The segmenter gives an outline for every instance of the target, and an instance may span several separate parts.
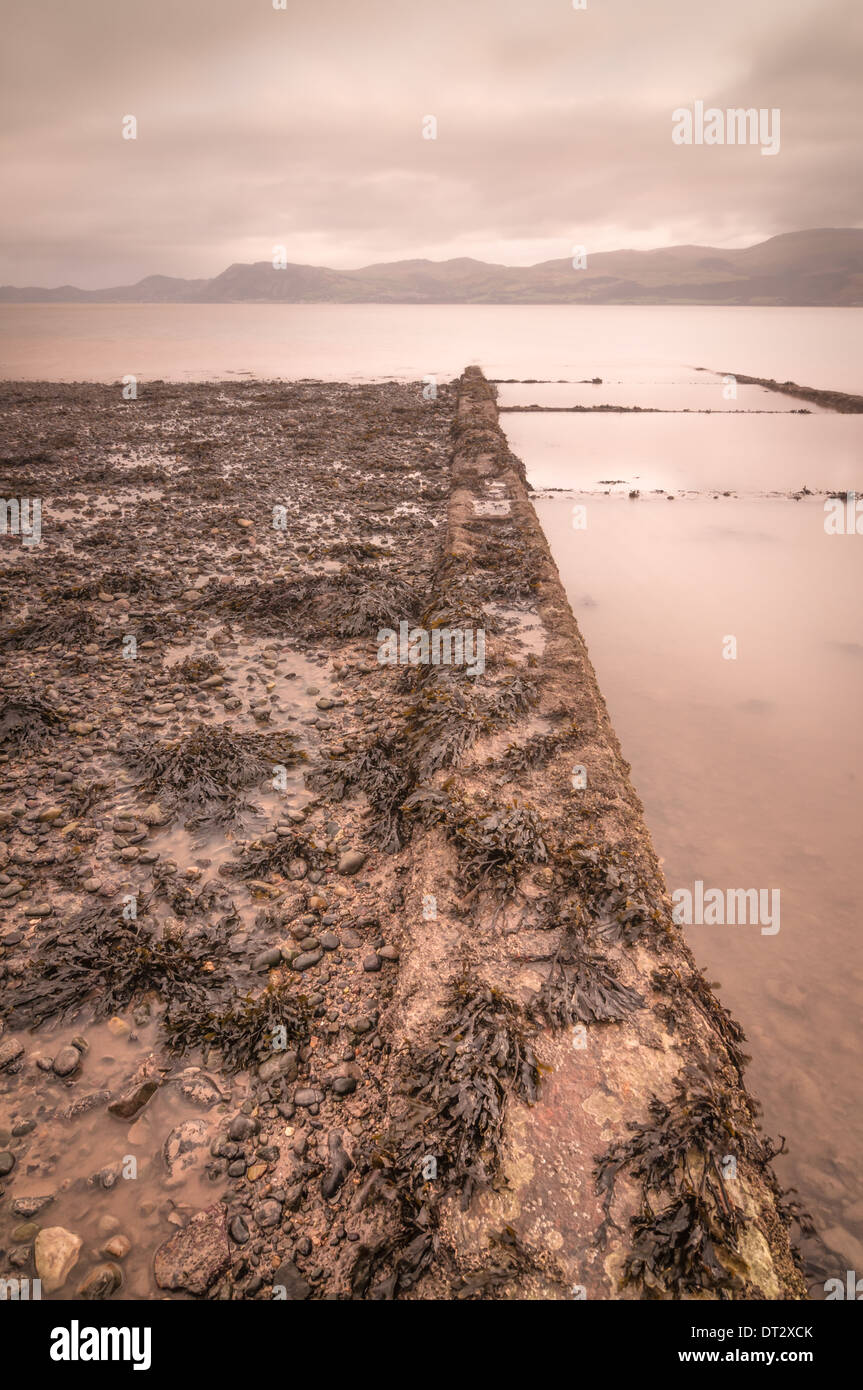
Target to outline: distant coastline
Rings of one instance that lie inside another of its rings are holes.
[[[66,285],[53,288],[0,286],[0,303],[258,303],[523,304],[718,305],[806,307],[863,307],[863,229],[841,228],[789,232],[744,249],[724,250],[710,247],[682,246],[645,251],[624,250],[591,254],[589,248],[572,248],[583,254],[526,267],[495,265],[468,258],[441,261],[413,260],[380,263],[351,271],[287,263],[277,246],[272,261],[232,265],[213,279],[190,279],[153,275],[127,286],[88,290]]]

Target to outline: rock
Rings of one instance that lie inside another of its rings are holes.
[[[203,1108],[208,1108],[226,1098],[214,1079],[200,1068],[190,1067],[181,1072],[172,1082],[188,1101]]]
[[[296,971],[301,972],[309,969],[318,964],[322,957],[322,951],[318,949],[303,952],[294,958],[291,964],[291,968]]]
[[[83,1241],[82,1238],[57,1225],[40,1230],[35,1242],[35,1263],[37,1273],[42,1282],[44,1292],[53,1293],[62,1288],[78,1260]]]
[[[331,951],[339,948],[340,942],[338,936],[332,932],[324,931],[319,934],[318,940],[320,945],[324,950]]]
[[[240,1214],[236,1214],[232,1219],[230,1224],[229,1231],[232,1240],[237,1244],[242,1245],[248,1242],[250,1235],[248,1225],[244,1217]]]
[[[240,1113],[232,1119],[229,1126],[228,1133],[230,1140],[237,1142],[242,1142],[254,1135],[260,1130],[260,1122],[253,1117]]]
[[[106,1262],[94,1266],[79,1286],[77,1292],[78,1297],[87,1300],[96,1300],[110,1297],[122,1285],[123,1279],[122,1271],[116,1263]]]
[[[160,826],[166,823],[170,818],[166,812],[154,801],[141,813],[139,819],[145,824],[149,826]]]
[[[280,1202],[273,1198],[267,1198],[255,1208],[254,1215],[258,1225],[264,1229],[269,1229],[278,1225],[281,1221],[282,1207]]]
[[[106,1243],[102,1250],[102,1254],[117,1259],[123,1259],[128,1255],[131,1249],[131,1242],[127,1236],[120,1234],[114,1234]]]
[[[197,1296],[202,1296],[231,1261],[225,1210],[219,1203],[195,1213],[185,1227],[174,1234],[157,1249],[154,1258],[154,1274],[158,1288],[175,1290],[180,1289]]]
[[[291,1261],[285,1261],[276,1271],[273,1277],[273,1299],[288,1301],[302,1301],[308,1298],[312,1288],[302,1277],[295,1264]]]
[[[365,956],[362,963],[364,972],[371,973],[380,971],[382,962],[378,954],[373,952]]]
[[[40,1228],[36,1222],[23,1222],[12,1229],[12,1239],[16,1244],[29,1245],[33,1243],[39,1232]]]
[[[173,1187],[182,1181],[187,1171],[198,1163],[201,1156],[198,1151],[208,1144],[208,1129],[204,1120],[190,1120],[180,1124],[170,1131],[162,1145],[162,1157],[168,1172],[168,1185]]]
[[[110,1102],[107,1108],[110,1113],[120,1119],[133,1119],[153,1096],[159,1086],[159,1080],[153,1077],[149,1077],[133,1085],[120,1097]]]
[[[275,966],[280,964],[282,959],[281,948],[274,947],[261,952],[254,960],[251,967],[256,971],[261,971]]]
[[[58,1052],[53,1061],[53,1069],[56,1075],[63,1077],[72,1075],[81,1065],[81,1053],[73,1046],[65,1046]]]
[[[5,1150],[0,1153],[0,1179],[6,1177],[12,1170],[15,1165],[16,1160],[14,1154]]]
[[[342,875],[346,876],[355,874],[363,867],[367,859],[367,854],[357,851],[349,851],[342,854],[339,859],[337,867],[337,872]]]
[[[294,1095],[294,1104],[304,1108],[323,1103],[324,1098],[323,1094],[320,1090],[313,1088],[299,1088]]]
[[[325,1200],[333,1197],[341,1188],[354,1165],[344,1148],[340,1133],[334,1130],[328,1134],[329,1168],[322,1181],[321,1190]]]
[[[277,1052],[263,1061],[258,1068],[258,1078],[266,1083],[283,1076],[288,1082],[296,1079],[298,1068],[297,1052],[287,1051]]]
[[[336,1078],[333,1082],[332,1089],[335,1095],[339,1096],[343,1096],[351,1094],[356,1090],[357,1084],[356,1078],[349,1076],[342,1076]]]
[[[0,1042],[0,1071],[2,1071],[18,1060],[24,1054],[24,1046],[16,1037],[10,1036]]]
[[[38,1214],[53,1202],[55,1194],[50,1193],[36,1196],[14,1198],[10,1204],[10,1209],[13,1215],[19,1216],[25,1219],[30,1219]]]

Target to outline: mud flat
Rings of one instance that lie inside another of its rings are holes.
[[[41,541],[0,537],[0,1011],[0,1277],[43,1279],[43,1297],[252,1299],[804,1297],[789,1238],[790,1212],[771,1175],[771,1152],[742,1079],[744,1038],[697,970],[672,920],[664,883],[594,675],[527,493],[523,469],[499,429],[493,387],[473,368],[429,402],[418,384],[152,384],[132,403],[116,387],[7,383],[0,388],[5,443],[0,494],[42,500]]]

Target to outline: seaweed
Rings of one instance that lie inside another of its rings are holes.
[[[643,888],[637,883],[630,868],[612,848],[600,844],[588,845],[579,842],[566,846],[557,859],[566,886],[574,889],[589,906],[594,929],[601,940],[631,946],[647,934],[661,935],[663,928],[663,915],[659,905],[650,902]]]
[[[197,825],[212,820],[227,822],[249,806],[238,794],[244,789],[260,784],[276,765],[290,765],[305,757],[294,748],[295,736],[287,731],[265,735],[232,732],[227,726],[200,725],[193,733],[167,744],[149,740],[127,739],[121,746],[121,752],[134,770],[142,774],[142,788],[159,798],[168,809],[189,814],[188,824]]]
[[[375,566],[359,566],[336,574],[317,574],[242,585],[219,583],[207,585],[195,606],[241,614],[244,619],[260,619],[290,627],[293,633],[312,639],[320,639],[322,634],[337,637],[374,636],[382,625],[394,626],[418,610],[419,598],[415,589],[399,577]]]
[[[160,936],[148,920],[146,907],[139,904],[137,920],[127,921],[117,910],[105,905],[87,907],[42,941],[26,983],[14,991],[9,1016],[11,1026],[37,1027],[51,1017],[75,1018],[88,1003],[95,1021],[119,1012],[139,996],[152,990],[171,1002],[183,1001],[189,1007],[200,1006],[207,994],[226,986],[223,937],[204,927],[189,933],[165,929]]]
[[[562,748],[575,740],[579,734],[579,730],[574,721],[570,721],[566,728],[532,735],[522,744],[509,744],[497,760],[489,760],[489,766],[504,770],[513,775],[544,767]]]
[[[0,747],[13,746],[16,752],[32,752],[40,750],[53,735],[53,731],[62,721],[58,713],[48,704],[37,698],[14,694],[0,699]]]
[[[413,792],[402,807],[404,814],[418,818],[426,824],[442,824],[447,835],[458,851],[460,867],[468,892],[493,885],[501,890],[505,896],[515,892],[520,874],[528,867],[546,863],[549,857],[542,821],[531,806],[513,801],[485,815],[460,794],[425,787]]]
[[[309,1035],[309,1009],[304,996],[298,995],[290,985],[269,986],[257,997],[235,995],[224,1007],[212,1009],[192,1009],[183,1004],[172,1004],[165,1015],[163,1026],[169,1050],[178,1053],[201,1049],[205,1066],[211,1051],[218,1051],[223,1069],[230,1074],[251,1069],[261,1060],[275,1054],[273,1037],[278,1031],[280,1043],[305,1044]]]
[[[22,650],[40,646],[59,644],[67,648],[80,647],[96,642],[104,642],[108,634],[105,628],[89,610],[74,603],[52,602],[45,610],[41,609],[35,614],[10,625],[0,630],[0,647],[10,650]]]
[[[198,684],[208,678],[222,673],[224,668],[216,655],[210,654],[204,654],[197,656],[188,656],[183,660],[166,668],[166,674],[170,677],[188,684]]]
[[[390,736],[376,739],[359,752],[348,757],[333,757],[328,762],[318,764],[309,775],[309,785],[320,791],[330,800],[338,802],[349,792],[355,788],[364,793],[368,799],[370,820],[369,834],[379,842],[384,850],[396,852],[404,842],[400,809],[412,786],[412,778],[398,754],[397,741]]]
[[[555,1030],[578,1022],[589,1024],[622,1021],[644,1005],[643,996],[619,980],[614,965],[586,947],[568,926],[562,934],[560,942],[533,1009],[536,1015]]]
[[[650,1290],[668,1288],[676,1295],[703,1291],[718,1292],[738,1285],[738,1277],[716,1255],[720,1248],[734,1259],[743,1211],[732,1202],[720,1164],[729,1152],[746,1157],[763,1170],[775,1154],[753,1131],[748,1114],[739,1120],[732,1116],[733,1094],[719,1084],[716,1074],[690,1064],[676,1079],[671,1100],[650,1099],[647,1123],[629,1125],[631,1138],[614,1143],[596,1162],[594,1174],[605,1212],[600,1238],[602,1243],[612,1222],[611,1208],[618,1176],[624,1170],[641,1185],[641,1211],[631,1219],[632,1250],[624,1269],[624,1284],[632,1283]],[[651,1199],[665,1203],[658,1211]]]
[[[658,1005],[655,1011],[672,1034],[679,1026],[687,1004],[695,1006],[709,1025],[719,1034],[731,1060],[741,1078],[750,1059],[740,1045],[746,1041],[746,1034],[727,1009],[719,1001],[714,993],[714,988],[699,969],[694,968],[686,975],[666,964],[652,972],[651,979],[653,987],[668,996],[668,1002]]]
[[[539,1070],[530,1040],[525,1035],[516,1005],[488,988],[475,990],[463,981],[448,1003],[448,1017],[444,1031],[426,1046],[411,1048],[402,1062],[401,1092],[409,1099],[407,1115],[388,1136],[388,1144],[395,1147],[397,1171],[409,1176],[410,1187],[422,1197],[422,1159],[434,1154],[445,1189],[459,1191],[462,1210],[466,1209],[475,1190],[492,1184],[499,1171],[503,1125],[508,1101],[513,1097],[528,1104],[537,1100]]]
[[[290,878],[292,860],[302,860],[310,868],[320,868],[326,861],[326,852],[307,836],[297,830],[285,835],[279,835],[273,843],[269,844],[259,840],[252,843],[240,862],[239,871],[240,876],[247,879],[262,879],[270,873]]]
[[[92,778],[87,781],[81,782],[71,787],[66,796],[66,805],[70,818],[74,820],[79,819],[101,801],[110,789],[109,784],[98,778]]]

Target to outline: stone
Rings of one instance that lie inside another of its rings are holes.
[[[172,1079],[172,1083],[190,1103],[208,1109],[225,1097],[214,1079],[200,1068],[190,1067],[179,1073],[177,1077]]]
[[[341,875],[346,876],[355,874],[363,867],[367,859],[367,855],[359,851],[347,851],[340,856],[337,867],[337,872]]]
[[[159,1082],[157,1078],[149,1077],[132,1086],[120,1097],[110,1102],[107,1108],[109,1113],[120,1119],[133,1119],[153,1096],[158,1088]]]
[[[13,1198],[10,1205],[11,1214],[29,1219],[38,1214],[54,1201],[54,1193],[48,1193],[35,1196]]]
[[[188,1120],[172,1129],[166,1137],[162,1147],[162,1157],[168,1172],[167,1185],[172,1187],[183,1181],[185,1174],[199,1162],[201,1157],[199,1151],[208,1144],[208,1132],[206,1123],[202,1120]]]
[[[196,1212],[185,1227],[175,1233],[156,1250],[154,1258],[154,1274],[157,1286],[162,1289],[182,1290],[196,1296],[203,1296],[216,1279],[227,1267],[231,1259],[225,1209],[218,1203]]]
[[[273,1299],[288,1301],[302,1301],[308,1299],[312,1287],[302,1277],[295,1264],[291,1261],[285,1261],[276,1271],[273,1277]]]
[[[122,1285],[123,1279],[122,1271],[118,1265],[112,1262],[107,1262],[95,1265],[79,1286],[77,1292],[79,1298],[87,1300],[96,1300],[110,1297]]]
[[[323,1094],[320,1090],[313,1088],[300,1088],[295,1093],[293,1098],[295,1105],[305,1108],[322,1103],[324,1098]]]
[[[322,1181],[321,1192],[325,1199],[331,1199],[341,1188],[354,1165],[343,1146],[341,1135],[333,1129],[328,1136],[329,1168]]]
[[[62,1227],[47,1227],[40,1231],[35,1242],[35,1263],[37,1273],[42,1282],[44,1293],[54,1293],[63,1287],[78,1259],[83,1242],[82,1238]]]
[[[81,1062],[81,1054],[75,1047],[70,1045],[60,1049],[53,1061],[53,1069],[56,1075],[63,1077],[71,1075],[79,1069]]]
[[[318,964],[322,957],[322,951],[318,949],[303,952],[294,958],[291,964],[291,968],[296,971],[301,972],[309,969]]]
[[[115,1234],[107,1241],[102,1250],[102,1254],[117,1259],[122,1259],[126,1257],[131,1250],[131,1242],[128,1237],[122,1234]]]
[[[258,1076],[261,1081],[268,1082],[283,1077],[289,1081],[296,1079],[298,1068],[298,1061],[296,1052],[286,1050],[274,1054],[263,1061],[258,1068]]]

